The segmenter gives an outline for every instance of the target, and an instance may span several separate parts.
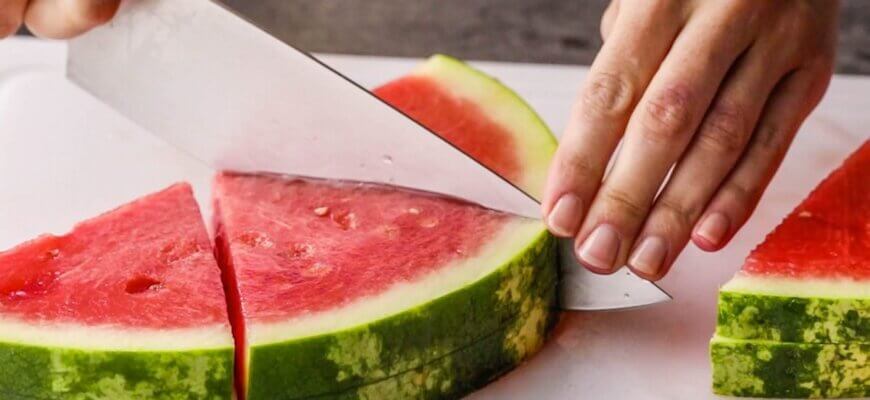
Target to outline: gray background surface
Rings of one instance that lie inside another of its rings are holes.
[[[281,38],[309,51],[372,55],[424,57],[439,52],[466,59],[590,65],[601,43],[599,32],[599,19],[610,0],[221,0],[244,15],[262,25]],[[837,66],[837,73],[870,74],[870,0],[842,0],[842,5]]]
[[[590,64],[600,45],[599,19],[609,1],[605,0],[222,0],[283,38],[309,51],[398,56],[427,56],[437,51],[467,59],[577,64]],[[870,0],[843,0],[837,69],[839,73],[870,74]]]

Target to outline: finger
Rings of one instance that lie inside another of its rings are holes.
[[[620,0],[612,0],[606,9],[602,17],[601,22],[600,31],[602,40],[607,40],[609,34],[612,29],[613,24],[619,11],[619,4]]]
[[[119,6],[121,0],[31,0],[24,17],[24,21],[30,31],[36,35],[44,38],[61,39],[76,36],[108,21],[113,17]]]
[[[732,11],[726,7],[714,7],[709,11],[705,9],[693,17],[674,43],[672,48],[631,117],[619,156],[597,195],[577,237],[577,256],[579,261],[593,271],[607,273],[624,264],[635,237],[644,221],[655,196],[673,165],[683,152],[702,119],[728,69],[749,44],[752,37],[748,29],[738,29],[726,24],[709,22],[727,20],[727,16],[719,14]]]
[[[741,57],[729,73],[691,142],[672,173],[665,187],[658,196],[636,242],[628,261],[629,267],[641,277],[655,281],[666,274],[671,264],[688,242],[693,228],[707,204],[734,166],[748,143],[766,101],[776,84],[790,67],[784,66],[777,68],[770,65],[768,47],[755,44]]]
[[[777,86],[770,98],[747,149],[738,164],[713,198],[693,232],[692,239],[697,246],[705,250],[712,251],[722,248],[751,215],[760,198],[782,161],[800,125],[822,97],[830,78],[830,66],[824,66],[819,68],[800,69],[788,75]]]
[[[0,8],[0,39],[7,37],[16,33],[18,29],[22,24],[24,11],[27,4],[27,0],[8,0],[3,2]]]
[[[545,220],[553,234],[566,237],[574,236],[580,224],[586,205],[590,204],[614,149],[622,136],[631,111],[666,53],[680,26],[680,15],[674,9],[649,6],[660,2],[641,2],[632,7],[626,7],[618,16],[610,37],[598,55],[581,90],[551,166],[547,186],[542,203]]]

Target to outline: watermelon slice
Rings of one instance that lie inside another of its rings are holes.
[[[790,342],[827,343],[870,342],[870,140],[846,160],[842,167],[833,173],[768,236],[764,242],[750,254],[741,272],[720,290],[717,334],[736,339],[760,339]]]
[[[382,186],[224,173],[215,182],[217,249],[230,289],[230,311],[236,330],[239,392],[251,399],[447,397],[463,394],[496,377],[538,350],[555,318],[557,270],[553,239],[540,222],[504,215],[468,204]],[[411,75],[378,89],[376,93],[531,192],[539,193],[556,142],[541,121],[515,94],[481,73],[453,59],[436,55]]]
[[[864,144],[821,184],[749,256],[742,270],[720,290],[716,334],[711,343],[711,360],[713,364],[714,391],[720,394],[760,397],[857,397],[870,395],[870,140]]]
[[[230,399],[232,394],[233,346],[219,270],[197,206],[188,185],[179,184],[76,226],[72,232],[63,236],[43,236],[0,254],[0,399],[177,399],[183,393],[187,399]]]
[[[870,395],[870,343],[787,343],[771,341],[733,339],[715,336],[711,344],[711,358],[715,366],[713,374],[713,389],[716,394],[733,396],[787,398],[862,398]]]

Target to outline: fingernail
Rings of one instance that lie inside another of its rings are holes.
[[[668,249],[665,240],[659,237],[652,236],[644,239],[638,247],[634,251],[629,260],[629,265],[633,268],[641,272],[650,276],[655,276],[663,265]]]
[[[730,227],[729,219],[723,214],[718,212],[714,212],[706,216],[699,225],[695,233],[710,244],[715,246],[720,244],[724,239]]]
[[[547,225],[554,234],[558,236],[568,237],[574,235],[579,226],[582,215],[582,205],[580,199],[576,195],[568,193],[564,195],[556,202],[547,219]]]
[[[577,255],[578,261],[591,268],[603,271],[609,271],[613,269],[613,265],[617,256],[620,245],[620,239],[618,234],[612,226],[605,224],[597,227],[582,244],[577,251]]]

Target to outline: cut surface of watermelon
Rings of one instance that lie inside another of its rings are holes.
[[[189,185],[178,184],[76,226],[71,233],[61,236],[43,236],[0,254],[0,366],[0,393],[25,398],[132,398],[145,395],[155,398],[171,398],[179,393],[191,393],[190,398],[229,398],[231,394],[232,342],[219,270],[212,253],[212,247]]]
[[[240,392],[250,399],[347,398],[406,398],[416,393],[423,397],[448,398],[473,390],[537,351],[555,318],[557,274],[554,241],[540,222],[503,215],[476,206],[390,187],[223,173],[215,181],[217,249],[230,288],[231,314],[236,326]],[[449,57],[435,56],[410,75],[377,89],[375,93],[534,195],[539,193],[556,140],[524,102],[493,79]],[[457,356],[481,359],[466,372],[445,370],[442,365]],[[414,371],[434,371],[432,380],[412,378]],[[435,391],[435,375],[442,374]]]
[[[556,140],[540,117],[514,92],[493,78],[449,56],[435,55],[409,75],[386,84],[374,90],[376,95],[418,121],[428,128],[534,196],[540,198],[551,158],[557,146]]]
[[[216,208],[219,212],[218,231],[222,264],[233,272],[240,301],[238,313],[244,325],[249,363],[249,394],[263,393],[256,398],[274,397],[275,379],[296,376],[289,398],[313,396],[399,374],[467,346],[500,329],[527,309],[544,307],[541,324],[545,324],[551,300],[536,292],[555,286],[555,276],[543,269],[553,267],[552,243],[537,221],[511,217],[467,204],[381,186],[287,179],[281,177],[223,174],[215,182]]]
[[[797,342],[829,343],[870,342],[870,142],[866,142],[822,183],[749,256],[744,268],[720,290],[717,333],[736,339],[758,339]]]

